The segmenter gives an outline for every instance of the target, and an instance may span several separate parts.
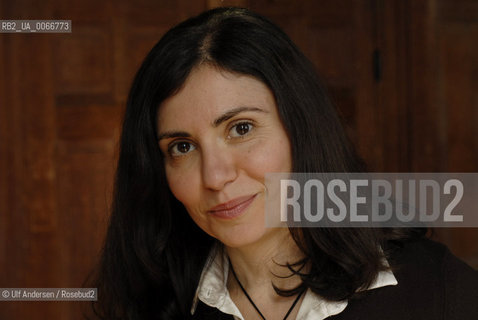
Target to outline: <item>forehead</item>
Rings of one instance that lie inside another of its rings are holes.
[[[171,125],[183,122],[202,120],[209,121],[218,116],[231,109],[239,107],[258,107],[268,112],[276,112],[275,100],[271,90],[262,82],[251,76],[228,72],[210,65],[202,65],[193,69],[181,89],[174,95],[165,100],[161,105],[158,112],[158,123],[160,128],[166,129]]]

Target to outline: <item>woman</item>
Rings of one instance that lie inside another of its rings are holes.
[[[337,229],[313,228],[270,229],[264,227],[265,173],[270,172],[357,172],[363,169],[362,164],[347,140],[334,109],[319,85],[312,65],[281,30],[267,20],[244,9],[222,8],[206,12],[171,29],[149,53],[139,71],[131,89],[124,121],[112,214],[98,276],[99,300],[94,310],[104,319],[323,319],[330,316],[339,319],[355,319],[366,315],[370,319],[432,319],[449,311],[440,309],[450,301],[441,301],[441,293],[429,304],[423,296],[432,289],[441,290],[444,282],[434,280],[456,272],[464,274],[468,284],[459,288],[472,295],[477,274],[456,260],[441,246],[420,239],[424,230]],[[469,315],[472,307],[464,297],[454,315]],[[416,275],[423,275],[428,286],[423,290],[413,290]],[[403,307],[421,297],[420,307],[406,313]],[[430,256],[427,263],[418,262],[418,256]],[[446,270],[433,264],[447,265]]]

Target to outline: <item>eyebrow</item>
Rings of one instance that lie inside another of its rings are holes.
[[[158,141],[162,139],[172,138],[181,137],[190,137],[190,134],[186,132],[180,131],[172,131],[168,132],[162,133],[158,135]]]
[[[213,121],[213,126],[218,127],[222,123],[230,119],[240,113],[248,111],[264,113],[268,113],[268,112],[258,107],[241,106],[230,110],[226,112],[222,115],[217,118]],[[174,138],[181,137],[183,138],[192,136],[188,133],[183,131],[168,131],[158,135],[158,141],[162,139]]]
[[[228,111],[214,120],[213,122],[213,126],[216,127],[220,125],[221,123],[230,119],[236,115],[242,112],[249,111],[265,113],[267,113],[268,112],[260,108],[256,107],[241,106]]]

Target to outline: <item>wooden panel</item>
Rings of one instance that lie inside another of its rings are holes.
[[[305,5],[305,12],[307,16],[307,23],[326,28],[334,28],[345,29],[349,27],[357,27],[357,21],[360,20],[362,12],[358,11],[361,6],[358,2],[353,2],[346,0],[337,0],[335,1],[307,1]],[[362,1],[362,4],[369,5],[371,1]],[[293,2],[289,3],[293,5]]]
[[[34,232],[51,231],[56,227],[56,213],[54,193],[55,189],[55,175],[53,155],[54,151],[55,123],[52,91],[52,76],[49,61],[50,48],[42,36],[26,40],[20,39],[15,48],[20,56],[18,58],[21,63],[17,68],[22,76],[21,83],[14,89],[19,90],[17,98],[22,111],[22,123],[24,148],[23,153],[24,169],[28,174],[28,179],[24,180],[23,202],[30,219],[30,230]]]
[[[125,102],[131,84],[136,73],[145,57],[163,34],[169,29],[167,25],[158,24],[155,28],[149,27],[139,27],[132,25],[127,25],[126,22],[123,24],[117,27],[122,29],[121,36],[121,41],[118,41],[115,50],[115,58],[118,62],[116,65],[115,90],[115,97],[118,102]]]
[[[478,46],[474,40],[478,39],[478,21],[473,25],[462,25],[442,26],[437,31],[439,36],[440,68],[441,73],[440,86],[440,102],[445,105],[448,122],[447,128],[448,140],[448,160],[447,166],[449,170],[464,172],[478,171],[478,79],[477,75],[478,65]]]
[[[478,2],[475,0],[456,0],[452,1],[448,0],[436,0],[436,11],[438,20],[444,22],[457,22],[461,24],[476,23],[478,22]]]
[[[62,264],[55,265],[50,263],[58,260],[59,242],[54,231],[57,225],[56,217],[54,145],[55,129],[54,124],[52,78],[50,54],[51,53],[47,35],[14,35],[0,35],[6,43],[5,48],[1,48],[6,59],[5,70],[9,80],[4,90],[9,91],[6,95],[8,101],[4,104],[8,131],[0,133],[5,140],[8,150],[7,207],[3,220],[8,223],[5,229],[6,246],[4,254],[5,263],[2,274],[2,287],[35,287],[54,286],[60,284],[55,275]],[[25,309],[26,306],[18,303],[2,303],[0,318],[33,318],[32,310]],[[22,11],[23,6],[32,4],[26,0],[8,4],[9,15],[20,18],[32,18],[33,12]],[[31,7],[36,10],[35,18],[48,17],[49,4]],[[54,316],[54,304],[41,305],[39,315]]]
[[[358,138],[357,147],[361,156],[364,158],[368,166],[371,171],[384,171],[385,167],[384,158],[384,143],[382,130],[384,126],[384,114],[383,110],[384,106],[378,104],[375,91],[376,81],[373,71],[373,52],[377,45],[376,40],[373,36],[373,30],[374,24],[372,12],[372,1],[364,1],[356,3],[355,22],[355,46],[354,48],[356,60],[354,64],[356,76],[356,81],[354,85],[356,96],[357,116],[356,120],[357,124],[357,130],[356,134]]]
[[[478,172],[478,166],[478,44],[478,9],[476,2],[466,1],[459,1],[452,7],[449,2],[438,1],[436,12],[435,32],[437,40],[437,50],[438,83],[439,89],[436,93],[437,99],[444,114],[442,118],[446,119],[441,128],[442,140],[445,149],[442,162],[442,171],[463,172]],[[454,253],[465,259],[469,263],[478,268],[478,233],[476,229],[465,228],[467,229],[446,229],[437,231],[437,236],[440,240],[445,239]]]
[[[70,140],[96,140],[111,139],[119,136],[120,124],[122,118],[123,108],[112,106],[84,105],[86,106],[60,106],[56,108],[57,117],[58,137],[61,141]]]
[[[62,269],[61,277],[64,287],[74,287],[81,285],[92,268],[98,255],[98,244],[102,243],[106,225],[111,200],[113,176],[115,165],[114,153],[116,141],[112,140],[99,140],[93,141],[63,141],[59,142],[57,151],[58,191],[57,195],[59,212],[63,213],[59,217],[59,224],[63,227],[58,231],[62,242],[62,257],[61,261]]]
[[[228,7],[232,6],[241,7],[248,7],[250,1],[246,0],[207,0],[207,8],[210,9],[218,7]]]
[[[247,7],[252,10],[263,15],[283,29],[299,48],[303,50],[307,48],[307,39],[304,37],[305,25],[307,17],[304,13],[304,6],[306,5],[306,1],[297,1],[293,3],[289,1],[273,0],[268,0],[266,1],[250,1],[250,3]]]
[[[250,1],[248,8],[254,11],[262,14],[272,20],[276,23],[280,25],[281,18],[286,17],[287,19],[294,18],[298,24],[302,24],[300,20],[301,18],[304,20],[308,18],[305,16],[304,7],[308,1],[295,1],[295,2],[284,0],[266,0],[264,1]]]
[[[17,43],[15,35],[0,34],[2,61],[7,61],[0,70],[0,85],[2,85],[0,99],[0,132],[1,136],[0,157],[4,162],[1,169],[0,189],[2,202],[0,206],[0,232],[1,249],[0,266],[3,271],[0,275],[0,281],[4,287],[15,286],[19,283],[22,276],[20,270],[14,266],[28,265],[28,239],[24,231],[28,228],[28,218],[23,209],[20,199],[23,178],[21,152],[22,142],[22,129],[20,125],[21,113],[19,102],[15,99],[18,95],[18,90],[14,90],[20,81],[20,74],[16,68],[19,62],[13,50],[9,50]],[[0,312],[1,316],[12,315],[19,309],[18,304],[10,303],[3,303]],[[3,10],[7,9],[5,3],[0,2]]]
[[[5,4],[8,15],[17,18],[40,18],[73,19],[72,34],[0,35],[0,59],[8,62],[0,70],[0,140],[1,144],[0,167],[1,172],[0,191],[0,265],[2,271],[0,281],[4,287],[80,287],[96,261],[103,239],[109,210],[120,126],[126,95],[134,73],[149,49],[171,25],[204,9],[205,4],[200,2],[176,1],[163,2],[145,1],[135,5],[123,0],[118,6],[111,1],[48,1],[38,4],[26,0],[14,2],[0,2],[3,15]],[[88,302],[18,303],[2,303],[0,318],[14,319],[20,318],[83,319],[80,308],[88,309]]]
[[[93,94],[102,93],[111,94],[113,83],[113,67],[111,58],[113,54],[110,32],[105,25],[91,26],[93,25],[80,25],[76,24],[71,28],[74,30],[70,36],[66,36],[59,38],[54,45],[53,58],[55,62],[55,90],[57,94]]]
[[[410,144],[411,170],[415,172],[439,172],[443,165],[436,159],[441,159],[440,155],[444,154],[444,145],[440,143],[440,125],[446,121],[441,105],[437,103],[435,93],[439,90],[437,81],[439,77],[436,61],[436,42],[434,24],[433,1],[409,1],[408,13],[409,27],[407,31],[409,35],[410,72],[409,77],[409,87],[408,91],[409,97],[411,139]]]
[[[349,135],[352,139],[356,138],[355,132],[357,131],[355,118],[357,118],[356,112],[357,110],[356,105],[355,94],[353,89],[345,87],[337,86],[329,86],[329,94],[333,102],[338,108],[339,115],[343,123],[346,127],[346,129],[350,130]],[[358,143],[358,141],[356,140],[353,142]]]
[[[9,101],[8,94],[10,91],[8,86],[10,82],[7,65],[0,69],[0,270],[6,270],[8,261],[6,257],[8,213],[9,209],[10,187],[8,184],[11,167],[10,162],[12,151],[9,139],[7,138],[9,130],[10,117],[11,113],[6,109]],[[5,49],[7,46],[7,37],[0,36],[0,61],[5,61],[8,53]],[[0,12],[4,12],[4,3],[0,0]],[[0,283],[4,283],[5,273],[0,276]]]
[[[382,146],[383,170],[387,172],[407,172],[411,170],[411,166],[409,157],[410,125],[408,96],[407,94],[410,63],[407,50],[408,44],[408,27],[406,2],[401,0],[393,1],[378,0],[373,2],[372,12],[375,26],[373,31],[376,42],[376,49],[380,55],[381,65],[380,79],[375,82],[374,89],[378,107],[377,111],[381,117],[381,126],[375,133],[382,135]]]
[[[344,119],[349,134],[357,145],[359,150],[371,167],[376,170],[383,170],[382,144],[381,136],[369,128],[380,128],[380,117],[373,91],[372,55],[375,40],[372,36],[372,18],[371,11],[372,1],[353,2],[347,1],[263,1],[250,3],[250,7],[255,10],[266,15],[281,26],[292,39],[312,61],[331,92],[339,110]]]
[[[71,0],[69,1],[53,0],[48,1],[55,4],[52,7],[52,15],[51,19],[65,19],[72,20],[72,30],[74,35],[77,30],[77,25],[90,25],[107,24],[111,19],[111,13],[115,5],[115,1],[109,0],[104,1],[90,0]],[[29,6],[27,11],[32,10]]]
[[[476,89],[478,85],[478,62],[476,58],[478,53],[478,24],[476,2],[462,0],[456,1],[435,0],[426,2],[408,1],[408,9],[411,28],[410,33],[410,85],[408,91],[410,95],[411,147],[409,156],[412,171],[478,172],[478,93]],[[435,231],[437,239],[446,243],[454,253],[478,269],[478,229],[459,229],[439,229]]]
[[[309,58],[313,61],[322,77],[331,85],[342,85],[348,87],[355,87],[358,78],[357,67],[356,34],[354,28],[320,28],[314,25],[310,25],[306,31],[306,37],[308,45],[306,50]]]
[[[135,1],[134,5],[130,1],[122,0],[118,2],[119,15],[124,16],[126,20],[137,26],[156,26],[161,24],[172,26],[183,20],[204,10],[206,7],[204,1],[171,0],[154,1],[156,0],[143,0]]]
[[[155,1],[145,0],[133,5],[129,2],[124,0],[118,3],[113,9],[115,18],[113,22],[114,27],[113,34],[114,51],[113,55],[114,67],[114,96],[118,104],[124,104],[134,76],[145,56],[167,30],[184,19],[198,14],[205,9],[205,4],[200,1],[193,2],[184,0],[178,1]]]

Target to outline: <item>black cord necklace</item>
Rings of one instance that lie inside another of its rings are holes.
[[[229,264],[233,275],[238,284],[245,295],[254,308],[261,317],[263,320],[267,320],[266,319],[261,312],[247,292],[239,280],[235,272],[231,262],[229,259]],[[283,320],[286,320],[289,315],[292,311],[297,303],[304,292],[306,290],[302,290],[294,301],[293,303],[284,317]]]

